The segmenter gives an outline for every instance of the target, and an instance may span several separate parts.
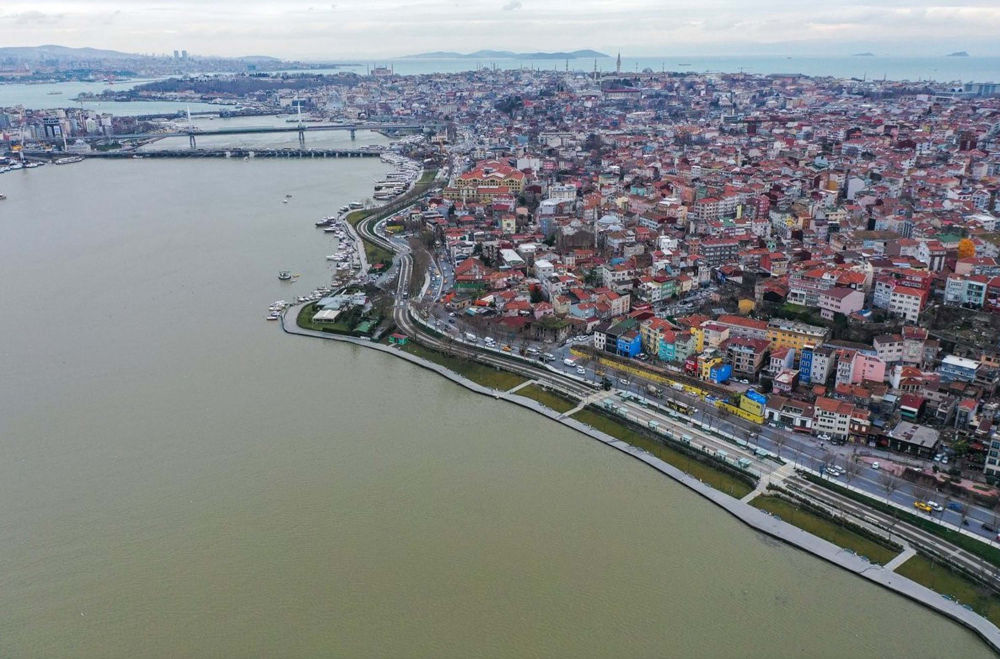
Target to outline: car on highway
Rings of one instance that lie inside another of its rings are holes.
[[[927,503],[920,501],[915,501],[913,505],[916,508],[924,512],[931,512],[933,509]]]
[[[502,349],[505,352],[511,352],[512,350],[511,346],[507,345],[504,345]]]
[[[619,378],[619,383],[624,386],[628,386],[629,385],[629,381],[627,379],[623,378]]]
[[[577,373],[581,375],[585,375],[586,374],[586,370],[583,366],[578,366],[576,370]]]
[[[944,507],[940,504],[934,501],[929,500],[926,503],[930,508],[936,512],[944,512]]]

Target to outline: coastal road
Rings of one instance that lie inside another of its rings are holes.
[[[426,331],[413,317],[413,311],[407,298],[413,266],[413,259],[408,246],[376,234],[369,219],[358,224],[358,234],[395,254],[394,267],[398,271],[393,309],[394,320],[401,331],[430,347],[510,371],[537,381],[541,384],[578,399],[586,398],[600,389],[596,383],[582,381],[578,375],[559,373],[557,368],[533,364],[463,342],[460,338],[441,338]],[[850,452],[838,447],[817,447],[815,442],[786,431],[750,423],[736,417],[722,417],[716,408],[702,399],[655,384],[661,393],[655,397],[644,391],[642,378],[629,374],[619,374],[628,381],[628,386],[650,399],[663,401],[677,399],[688,404],[692,410],[690,426],[684,426],[690,435],[691,426],[705,424],[715,431],[742,437],[773,453],[788,455],[789,449],[806,467],[815,468],[831,454],[842,460],[849,459]],[[855,476],[851,484],[877,497],[882,488],[877,471],[868,468]],[[962,550],[914,527],[912,537],[915,544],[933,541],[946,556],[962,556]],[[715,448],[749,458],[763,476],[775,470],[765,461],[761,461],[750,451],[739,450],[736,446],[714,444]],[[665,419],[627,402],[628,413],[645,422]],[[905,507],[912,506],[913,498],[904,492],[894,492],[891,500]],[[983,509],[973,509],[970,514],[971,519],[987,521],[991,513]],[[955,529],[984,535],[981,528],[962,529],[954,524],[948,524]],[[831,496],[826,492],[814,493],[815,485],[808,492],[811,497]],[[855,502],[853,507],[870,515],[873,511]],[[967,555],[962,559],[979,566],[979,560]],[[586,374],[597,379],[592,367]],[[613,369],[601,366],[604,371],[611,373]],[[708,435],[715,442],[724,441]],[[452,329],[444,326],[446,332]]]

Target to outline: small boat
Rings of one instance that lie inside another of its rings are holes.
[[[287,281],[291,279],[292,277],[290,271],[286,271],[282,270],[284,271],[280,271],[278,276],[279,280],[283,281]]]
[[[280,314],[275,313],[266,317],[266,320],[271,321],[276,321],[280,319],[281,318]]]
[[[288,203],[288,199],[283,199],[282,202],[286,204]]]
[[[0,200],[6,200],[6,195],[2,194],[0,194]]]
[[[288,193],[290,194],[286,194],[285,197],[287,199],[292,197],[292,194]]]

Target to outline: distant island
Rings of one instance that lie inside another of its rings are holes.
[[[946,56],[948,57],[969,57],[969,54],[965,51],[958,51],[950,53]]]
[[[869,52],[865,51],[867,52],[856,53],[852,56],[857,57],[872,57],[876,56],[871,52]]]
[[[407,56],[402,59],[526,59],[531,60],[593,58],[608,58],[609,55],[593,50],[581,50],[569,52],[547,52],[519,53],[508,51],[482,50],[467,54],[447,51],[431,52]]]

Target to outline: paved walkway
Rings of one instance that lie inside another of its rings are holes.
[[[559,419],[568,417],[582,410],[587,406],[596,403],[607,396],[609,392],[599,391],[581,400],[579,404],[574,408],[563,413],[559,417]]]
[[[531,399],[493,390],[471,381],[444,367],[393,347],[352,337],[303,330],[295,325],[296,314],[292,306],[281,320],[282,329],[287,333],[345,342],[391,354],[438,373],[476,393],[500,398],[532,410],[643,462],[714,503],[755,530],[778,539],[926,606],[969,628],[996,650],[1000,651],[1000,630],[986,619],[928,588],[895,573],[889,568],[876,565],[827,541],[789,524],[709,486],[687,473],[643,450],[604,433],[565,414],[560,414]],[[607,392],[598,392],[587,398],[600,396]]]
[[[907,546],[900,554],[884,566],[884,569],[891,571],[895,571],[895,570],[918,552],[912,547]]]
[[[531,379],[533,380],[528,380],[522,383],[515,386],[507,391],[508,394],[512,394],[518,391],[523,388],[536,383],[538,381]]]
[[[748,503],[757,496],[765,492],[769,484],[780,486],[783,481],[790,476],[794,475],[795,471],[794,464],[787,463],[760,479],[757,486],[754,490],[743,497],[740,501],[744,503]]]
[[[353,244],[359,256],[361,265],[361,273],[364,274],[368,273],[370,268],[368,262],[364,243],[352,225],[346,220],[346,216],[354,211],[351,211],[343,216],[343,222],[348,232],[354,240]]]

